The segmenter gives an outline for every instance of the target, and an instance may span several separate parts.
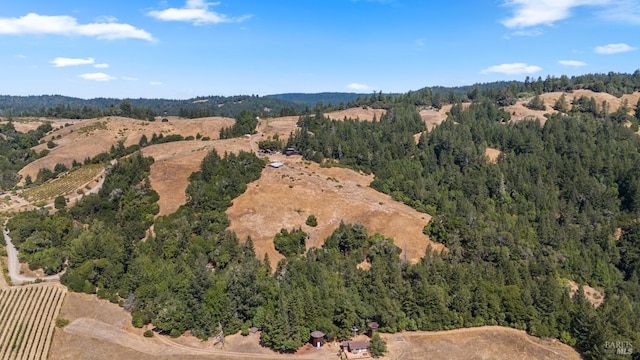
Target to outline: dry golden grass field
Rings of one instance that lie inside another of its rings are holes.
[[[372,233],[378,232],[387,237],[393,237],[396,245],[403,249],[402,257],[411,261],[416,261],[423,256],[428,245],[436,249],[443,249],[442,245],[431,242],[421,231],[431,218],[428,214],[420,213],[406,205],[393,200],[390,196],[377,192],[368,186],[374,177],[341,168],[322,168],[318,164],[302,160],[300,156],[287,156],[281,155],[269,159],[284,162],[284,166],[280,168],[267,167],[263,170],[261,178],[249,185],[246,192],[234,200],[227,213],[231,221],[230,229],[236,232],[242,241],[251,235],[258,256],[263,257],[266,252],[274,264],[283,257],[273,248],[273,236],[283,228],[290,229],[300,227],[309,234],[308,246],[320,247],[324,241],[339,225],[341,221],[348,223],[361,223]],[[314,228],[305,224],[307,217],[313,214],[318,220],[318,226]]]
[[[556,113],[557,111],[553,109],[555,103],[563,93],[561,91],[541,94],[540,97],[544,102],[548,110],[533,110],[529,109],[525,106],[529,101],[519,101],[514,105],[505,107],[505,110],[512,113],[512,120],[517,121],[529,118],[538,118],[543,125],[546,120],[544,113]],[[634,110],[640,96],[640,92],[636,92],[632,94],[626,94],[619,98],[607,93],[597,93],[590,90],[575,90],[570,93],[564,93],[567,104],[571,105],[573,98],[579,98],[582,96],[589,98],[593,97],[600,107],[605,101],[609,104],[611,113],[616,111],[621,104],[623,100],[627,100],[630,110]]]
[[[187,334],[176,339],[156,335],[152,338],[142,337],[143,329],[132,328],[130,315],[118,306],[86,294],[68,293],[58,317],[71,321],[64,329],[57,329],[49,354],[51,360],[66,359],[135,359],[141,360],[162,359],[214,359],[221,360],[232,359],[315,360],[338,359],[338,346],[331,341],[318,350],[307,345],[296,354],[279,354],[259,346],[259,335],[244,337],[238,334],[227,335],[224,348],[210,340],[203,342]],[[383,358],[396,360],[449,359],[493,359],[500,360],[523,359],[580,359],[579,354],[572,348],[553,340],[543,340],[528,335],[522,331],[496,326],[483,327],[434,332],[404,332],[396,334],[382,334],[389,351]]]
[[[144,134],[150,140],[153,133],[166,135],[179,134],[185,137],[198,135],[208,136],[212,139],[217,139],[221,128],[230,126],[234,123],[234,119],[215,117],[217,118],[184,119],[169,117],[169,122],[151,122],[118,117],[108,117],[97,119],[81,121],[54,131],[45,137],[45,142],[33,148],[37,153],[47,148],[46,141],[53,140],[57,146],[50,150],[48,155],[31,163],[20,171],[23,179],[29,174],[34,180],[39,169],[43,167],[51,169],[59,162],[70,167],[73,159],[82,163],[86,157],[92,157],[102,152],[108,152],[111,146],[121,141],[127,146],[137,144]]]

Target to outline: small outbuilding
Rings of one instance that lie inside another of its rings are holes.
[[[355,340],[353,341],[346,341],[342,343],[341,347],[342,351],[347,359],[364,358],[371,357],[370,348],[370,344],[368,340]]]
[[[284,163],[277,161],[273,161],[275,162],[270,162],[269,165],[270,167],[275,168],[279,168],[285,165],[284,164]]]
[[[366,334],[370,337],[374,334],[372,333],[378,332],[379,328],[379,324],[376,322],[372,322],[367,325],[367,326]]]
[[[323,332],[319,331],[314,331],[310,333],[311,337],[311,342],[313,345],[314,346],[318,348],[324,343],[324,338],[325,334]]]

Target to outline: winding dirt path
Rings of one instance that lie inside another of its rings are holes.
[[[45,281],[59,281],[61,275],[64,271],[60,273],[54,275],[42,277],[30,277],[20,274],[20,270],[21,266],[18,257],[18,252],[11,240],[8,229],[5,227],[3,230],[4,240],[5,238],[8,260],[8,269],[9,275],[14,285],[19,285],[24,283],[31,282],[35,281],[39,279]]]

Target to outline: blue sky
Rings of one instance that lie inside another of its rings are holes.
[[[97,97],[182,99],[211,95],[263,95],[291,92],[404,92],[428,86],[454,86],[503,80],[522,80],[526,77],[573,75],[614,71],[631,73],[640,67],[640,0],[270,0],[223,0],[216,2],[201,0],[134,1],[60,0],[5,1],[0,10],[0,95],[30,95],[57,94],[87,98]]]

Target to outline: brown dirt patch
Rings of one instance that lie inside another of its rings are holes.
[[[286,116],[288,117],[283,117],[268,119],[261,119],[258,124],[256,129],[257,133],[254,137],[256,142],[264,140],[277,134],[279,139],[286,142],[292,132],[294,132],[299,118],[298,116]]]
[[[44,138],[45,142],[52,139],[58,146],[50,150],[48,155],[29,164],[19,172],[23,178],[30,174],[34,180],[37,175],[39,169],[45,167],[51,169],[59,162],[70,167],[74,159],[79,162],[83,162],[86,157],[92,157],[102,152],[108,152],[112,145],[117,145],[118,141],[123,141],[125,146],[136,144],[144,134],[150,140],[153,133],[166,135],[179,134],[185,137],[190,136],[195,136],[199,133],[203,136],[208,136],[212,139],[217,139],[221,128],[230,126],[234,123],[234,119],[217,117],[194,119],[188,119],[170,118],[168,122],[151,122],[119,117],[104,117],[106,118],[78,121],[73,126],[64,127],[49,134]],[[44,143],[32,148],[37,152],[47,149],[47,145]]]
[[[324,114],[325,117],[336,120],[343,120],[346,118],[354,119],[358,119],[364,121],[371,121],[375,118],[380,121],[381,116],[385,114],[387,110],[381,109],[366,108],[358,107],[327,113]]]
[[[489,161],[493,163],[497,163],[499,156],[503,153],[499,150],[494,148],[487,147],[485,150],[485,155],[489,160]]]
[[[378,232],[387,237],[393,237],[396,245],[403,249],[402,258],[415,262],[422,257],[429,243],[435,249],[443,249],[442,245],[431,242],[421,231],[431,218],[428,214],[418,212],[408,206],[393,200],[390,196],[378,192],[368,186],[374,177],[341,168],[322,168],[316,163],[303,161],[300,156],[272,156],[271,160],[282,161],[286,165],[278,169],[266,167],[263,171],[260,179],[248,185],[247,191],[233,201],[233,206],[226,211],[231,222],[230,230],[235,231],[242,241],[250,235],[256,248],[256,254],[261,258],[266,252],[274,265],[283,257],[274,249],[273,236],[283,228],[291,229],[301,227],[309,236],[306,247],[320,247],[325,239],[338,227],[341,221],[348,223],[361,223],[372,233]],[[306,218],[313,213],[318,220],[318,226],[314,228],[305,224]]]
[[[450,110],[451,106],[448,106],[447,109],[442,108],[439,112],[433,109],[425,109],[420,111],[419,113],[426,126],[428,131],[430,131],[437,125],[441,124],[447,117],[447,112]]]
[[[543,126],[547,119],[543,116],[548,113],[558,113],[554,110],[548,106],[547,110],[534,110],[530,109],[525,106],[529,101],[518,101],[515,105],[507,106],[503,109],[511,114],[511,121],[535,120],[538,119]]]
[[[595,308],[599,307],[603,303],[604,299],[604,294],[600,291],[590,286],[585,284],[583,287],[584,292],[587,299]],[[570,290],[570,294],[572,298],[577,292],[579,287],[579,286],[576,282],[569,280],[567,284]]]
[[[622,228],[616,228],[615,232],[614,233],[614,238],[617,242],[620,239],[623,234]]]
[[[381,334],[382,338],[386,341],[389,352],[384,358],[394,360],[443,359],[521,359],[525,360],[544,359],[581,359],[580,354],[570,347],[555,340],[544,340],[528,335],[523,331],[497,326],[486,326],[484,327],[472,328],[433,332],[404,332],[396,334]]]

